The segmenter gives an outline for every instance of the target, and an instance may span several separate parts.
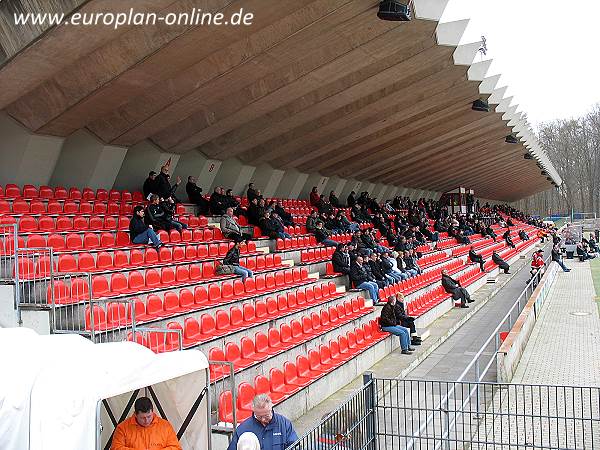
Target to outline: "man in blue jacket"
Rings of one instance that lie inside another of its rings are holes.
[[[260,394],[254,397],[252,407],[253,411],[253,415],[238,426],[229,445],[228,450],[236,450],[239,437],[245,432],[249,432],[253,433],[257,436],[261,446],[261,450],[283,450],[295,442],[298,438],[296,433],[290,420],[283,416],[273,412],[273,405],[270,397],[266,394]]]

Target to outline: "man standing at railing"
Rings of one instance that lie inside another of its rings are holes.
[[[273,405],[270,397],[266,394],[260,394],[254,397],[252,404],[253,415],[237,426],[227,450],[236,450],[239,439],[243,433],[250,432],[257,436],[261,446],[261,450],[283,450],[299,439],[290,420],[283,416],[273,412]]]

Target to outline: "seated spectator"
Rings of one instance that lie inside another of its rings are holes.
[[[510,229],[506,229],[508,230],[503,234],[503,237],[507,245],[514,249],[516,248],[515,244],[514,244],[510,235]]]
[[[240,241],[234,243],[233,247],[228,251],[223,260],[222,263],[225,266],[233,266],[233,273],[242,277],[242,281],[245,281],[248,277],[253,278],[253,272],[249,269],[243,266],[241,266],[239,261],[240,255]]]
[[[488,225],[485,229],[485,235],[486,235],[492,238],[494,242],[496,242],[497,236],[492,227],[490,226],[492,225]]]
[[[456,229],[454,235],[455,238],[460,244],[467,245],[471,244],[469,237],[464,234],[461,229]]]
[[[408,271],[411,271],[416,274],[421,274],[422,270],[418,264],[415,249],[411,249],[404,252],[404,260],[405,266]]]
[[[523,230],[519,230],[518,233],[519,238],[523,241],[528,241],[530,239],[527,233]]]
[[[380,253],[389,251],[389,249],[379,244],[375,237],[375,233],[373,229],[366,229],[362,234],[362,240],[366,248],[370,249],[372,251]]]
[[[251,202],[249,206],[247,211],[247,215],[248,221],[251,225],[260,226],[260,220],[264,214],[264,201],[255,197]],[[263,203],[261,206],[261,202]]]
[[[579,258],[581,262],[591,259],[595,258],[597,256],[594,254],[590,254],[587,250],[582,242],[578,242],[577,245],[576,251]]]
[[[264,235],[268,236],[274,239],[279,238],[283,239],[288,238],[292,236],[285,232],[282,223],[275,218],[270,215],[272,214],[268,211],[265,211],[264,215],[260,221],[259,225]]]
[[[161,241],[151,225],[146,225],[144,218],[145,213],[144,209],[140,204],[134,207],[132,219],[130,220],[129,227],[130,238],[132,243],[137,244],[145,244],[152,243],[157,250],[164,245]]]
[[[240,207],[240,203],[233,194],[232,189],[227,189],[225,192],[224,201],[225,208],[232,207],[234,211],[234,215],[245,215],[246,211]]]
[[[209,203],[202,194],[202,188],[197,186],[195,177],[189,175],[188,180],[186,187],[186,191],[189,201],[197,206],[199,215],[207,215],[209,212]]]
[[[374,303],[379,301],[378,291],[379,287],[375,280],[371,279],[363,264],[363,258],[359,255],[351,265],[350,280],[355,288],[367,290]]]
[[[172,425],[166,420],[159,417],[154,413],[152,403],[150,399],[146,397],[139,397],[134,404],[134,414],[130,417],[117,425],[112,439],[111,450],[145,450],[149,448],[157,449],[180,450],[182,449]]]
[[[170,231],[173,227],[168,220],[168,216],[167,214],[161,205],[160,198],[156,195],[152,195],[150,199],[150,203],[147,207],[146,212],[145,221],[147,225],[151,225],[154,229],[161,230]]]
[[[256,197],[257,201],[259,197],[260,196],[256,189],[255,190],[254,185],[251,181],[248,185],[247,195],[248,203],[251,203]]]
[[[357,253],[364,256],[369,256],[372,252],[372,250],[366,247],[362,239],[362,230],[357,230],[359,231],[355,232],[352,238],[351,242],[354,247],[355,248]]]
[[[319,202],[320,200],[320,196],[319,194],[316,186],[314,186],[311,191],[310,195],[309,196],[310,205],[313,207],[318,207]]]
[[[545,265],[543,258],[543,250],[540,249],[535,252],[532,257],[530,273],[530,277],[525,284],[527,284],[539,273],[540,273]]]
[[[544,243],[546,238],[547,238],[548,234],[546,230],[540,228],[540,229],[537,230],[537,236],[541,241],[541,243]]]
[[[499,266],[500,269],[504,271],[505,274],[510,274],[509,269],[510,271],[510,265],[505,261],[503,259],[496,251],[493,251],[492,256],[492,261]]]
[[[593,234],[590,234],[590,236],[588,242],[589,247],[592,252],[596,253],[600,253],[600,250],[596,241]]]
[[[150,171],[148,178],[144,182],[143,186],[143,190],[144,198],[149,200],[151,195],[157,194],[158,190],[158,185],[156,180],[157,174],[155,171]]]
[[[320,198],[318,203],[317,206],[319,213],[327,215],[334,213],[332,205],[325,199],[323,195],[320,195]]]
[[[210,210],[212,214],[220,216],[224,214],[227,206],[226,203],[226,199],[224,193],[224,189],[221,187],[216,187],[214,191],[211,195],[209,200]]]
[[[332,256],[332,264],[334,272],[339,273],[346,275],[350,275],[350,267],[351,261],[350,256],[348,250],[348,245],[341,243],[337,247]]]
[[[402,354],[412,354],[415,350],[410,345],[410,330],[402,325],[400,318],[396,316],[396,311],[395,307],[396,303],[396,296],[390,296],[387,301],[387,303],[383,306],[379,320],[379,323],[383,331],[386,331],[399,337]]]
[[[226,238],[231,239],[238,242],[246,241],[252,239],[251,235],[243,232],[234,215],[234,211],[233,207],[228,207],[225,214],[221,218],[220,224],[220,228],[222,233]]]
[[[275,206],[274,211],[281,219],[283,222],[285,226],[294,226],[294,223],[292,215],[284,209],[283,205],[282,205],[281,201],[277,201]]]
[[[316,228],[314,232],[317,242],[323,245],[337,247],[338,243],[330,238],[330,234],[328,230],[324,228],[323,223],[319,221]]]
[[[339,225],[344,231],[345,232],[355,232],[360,230],[360,228],[358,224],[353,222],[350,222],[346,216],[342,211],[338,211],[336,215],[336,221],[337,221]]]
[[[355,195],[356,195],[355,191],[351,191],[347,198],[347,206],[350,208],[354,207],[356,204],[356,200]]]
[[[186,229],[189,227],[185,224],[175,219],[174,218],[176,207],[175,200],[174,202],[173,197],[169,197],[160,202],[160,206],[161,206],[165,214],[165,218],[170,227],[176,229],[180,232],[182,229]]]
[[[394,284],[396,280],[392,276],[386,275],[381,264],[381,259],[377,253],[372,253],[368,259],[368,263],[369,267],[371,273],[375,279],[379,287],[382,288]]]
[[[335,194],[336,193],[332,190],[329,195],[329,203],[335,208],[341,208],[344,206],[340,204],[339,200]]]
[[[442,277],[441,282],[442,286],[446,292],[452,295],[453,300],[460,300],[461,304],[461,308],[468,308],[467,302],[469,303],[473,302],[468,292],[465,288],[461,286],[459,281],[454,279],[449,276],[447,270],[444,269],[442,272]]]
[[[399,251],[394,253],[398,254],[396,258],[398,270],[406,274],[408,278],[416,276],[418,273],[416,269],[409,269],[406,264],[405,259],[405,252]],[[406,253],[408,253],[407,249]]]
[[[411,345],[421,345],[422,341],[421,337],[416,334],[415,318],[410,316],[406,314],[404,302],[404,296],[401,292],[396,294],[395,312],[396,318],[400,320],[400,325],[410,330],[411,338]]]
[[[318,217],[318,213],[316,210],[312,210],[306,220],[306,225],[305,223],[306,228],[309,233],[314,233],[317,227],[317,222],[321,221]]]
[[[468,256],[471,262],[478,263],[480,267],[481,272],[485,272],[484,267],[485,262],[481,254],[478,254],[475,250],[475,246],[471,245]]]
[[[398,259],[399,253],[395,251],[390,253],[386,253],[388,261],[392,264],[392,272],[399,276],[400,276],[400,282],[410,278],[410,274],[403,269],[405,269],[403,260],[401,266],[399,266]]]
[[[382,270],[386,277],[393,279],[392,284],[403,281],[406,277],[394,268],[394,266],[397,267],[397,263],[394,258],[391,258],[389,251],[381,254],[380,261],[380,265]]]

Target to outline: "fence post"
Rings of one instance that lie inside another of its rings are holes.
[[[374,378],[372,372],[365,372],[363,375],[363,388],[365,392],[365,406],[368,413],[367,428],[367,434],[370,438],[366,448],[371,450],[375,450],[376,446],[376,409],[375,411],[376,403],[376,394]]]

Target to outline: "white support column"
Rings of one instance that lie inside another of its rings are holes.
[[[243,164],[240,160],[232,158],[222,162],[220,169],[214,181],[214,188],[218,185],[222,186],[226,189],[231,188],[234,195],[240,195],[247,190],[247,185],[253,177],[256,167]]]

